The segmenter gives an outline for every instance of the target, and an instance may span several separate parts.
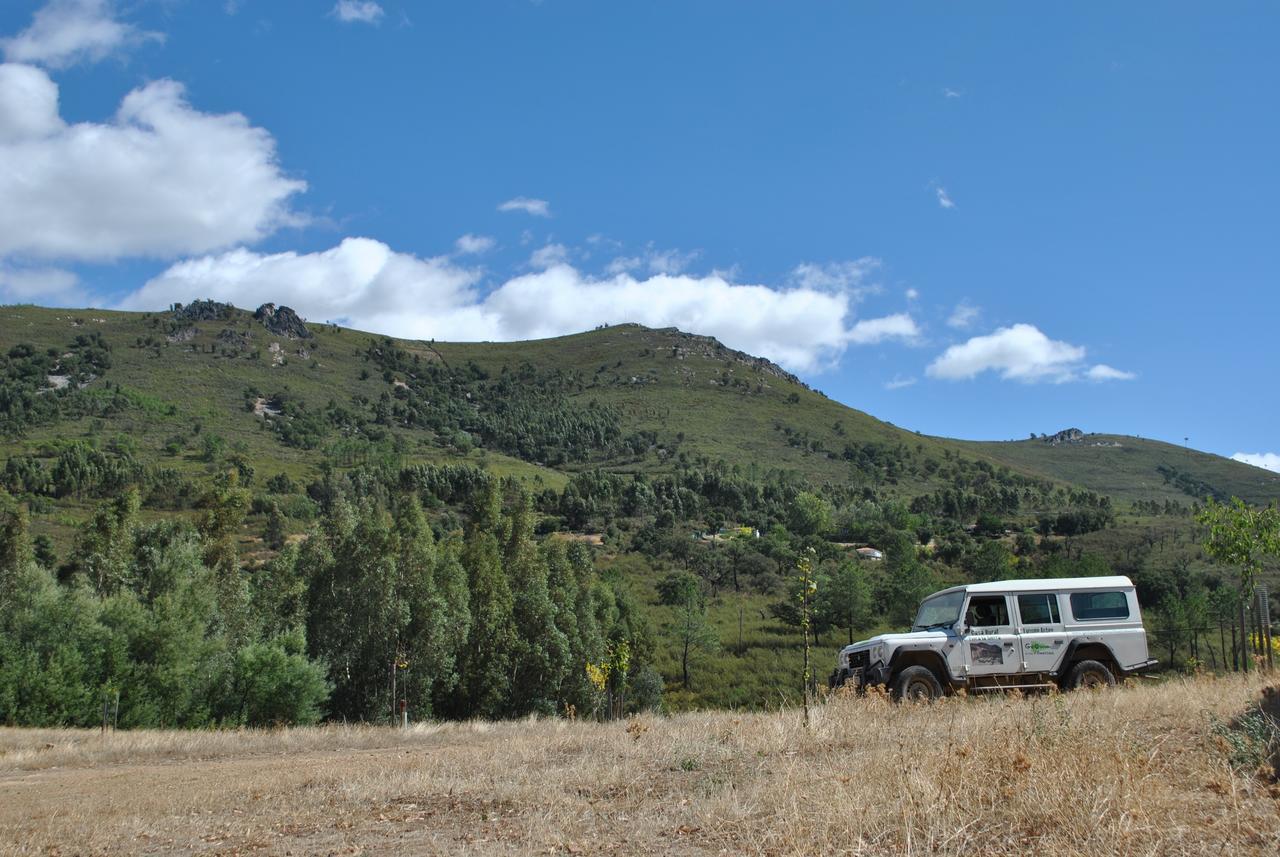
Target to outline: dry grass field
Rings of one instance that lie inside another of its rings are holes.
[[[1280,793],[1265,775],[1233,767],[1222,729],[1258,698],[1261,680],[1199,678],[1133,686],[1113,692],[1018,698],[953,699],[931,706],[896,706],[879,697],[838,698],[817,709],[808,731],[797,711],[752,714],[704,713],[603,724],[557,721],[425,725],[405,730],[332,727],[271,732],[208,733],[0,730],[0,854],[530,854],[660,853],[681,854],[1279,854]]]

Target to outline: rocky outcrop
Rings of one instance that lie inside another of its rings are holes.
[[[273,303],[266,303],[257,308],[254,314],[254,318],[263,324],[271,333],[291,339],[307,339],[313,336],[296,312],[287,306],[278,307]]]
[[[172,315],[177,319],[185,321],[211,321],[228,319],[232,317],[236,311],[234,306],[230,304],[211,300],[198,300],[186,305],[177,302],[171,306]]]
[[[695,355],[713,359],[728,360],[768,375],[808,388],[800,379],[769,360],[729,348],[713,337],[682,332],[676,328],[667,328],[659,331],[675,339],[673,356],[680,358],[690,355]]]
[[[1058,432],[1050,436],[1042,436],[1043,442],[1052,445],[1073,444],[1077,444],[1082,442],[1085,436],[1082,430],[1075,428],[1069,428]]]

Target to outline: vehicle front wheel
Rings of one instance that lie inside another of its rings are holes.
[[[1085,660],[1076,664],[1069,673],[1066,684],[1068,689],[1093,689],[1111,687],[1115,686],[1116,680],[1110,669],[1103,663],[1093,660]]]
[[[943,696],[943,688],[935,674],[926,667],[917,665],[905,668],[894,677],[891,686],[892,697],[899,701],[933,701]]]

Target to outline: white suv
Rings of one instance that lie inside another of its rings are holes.
[[[929,596],[921,604],[911,633],[882,635],[842,648],[829,684],[834,688],[849,683],[860,690],[869,685],[887,685],[895,698],[932,699],[963,687],[971,691],[1059,687],[1065,689],[1114,685],[1117,679],[1152,666],[1134,585],[1126,576],[1002,581],[954,586]]]

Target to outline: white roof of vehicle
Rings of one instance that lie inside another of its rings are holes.
[[[1127,576],[1100,576],[1097,577],[1010,580],[968,584],[952,587],[942,592],[966,590],[971,593],[1039,592],[1073,590],[1110,589],[1133,588],[1133,584]]]

